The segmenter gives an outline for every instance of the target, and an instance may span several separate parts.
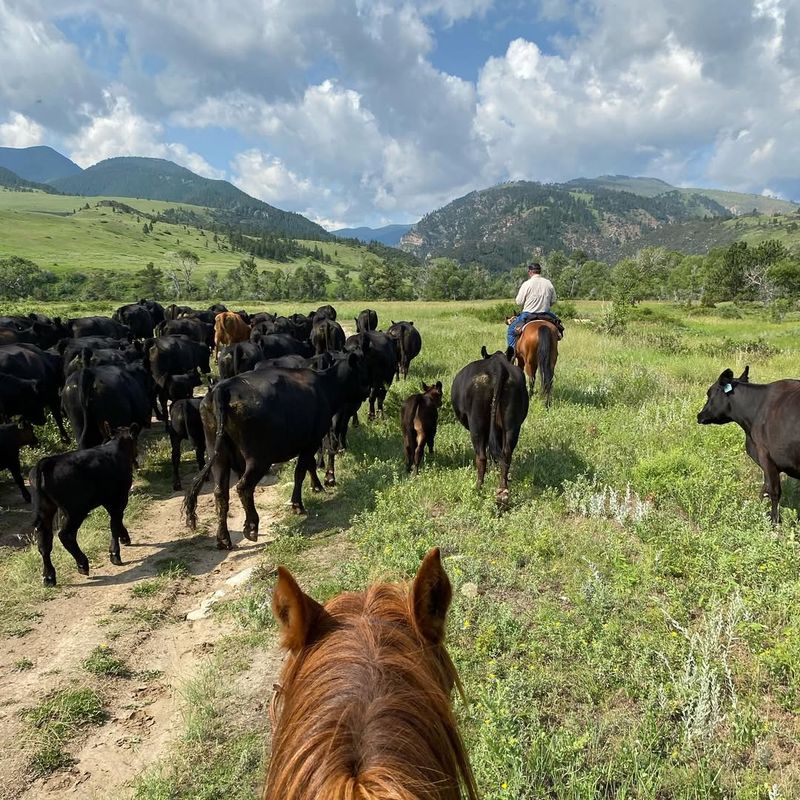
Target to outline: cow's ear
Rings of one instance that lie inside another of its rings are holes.
[[[749,365],[746,365],[742,373],[737,380],[738,382],[747,383],[749,382]]]
[[[134,422],[131,426],[129,430],[131,435],[134,439],[138,439],[138,436],[141,430],[140,424]]]
[[[348,357],[348,364],[351,369],[356,369],[358,364],[358,354],[354,352],[351,352]]]
[[[427,392],[430,388],[423,380],[421,384],[423,392]]]
[[[440,644],[444,639],[447,613],[452,597],[452,588],[448,577],[443,567],[439,548],[432,548],[426,555],[414,580],[412,592],[414,619],[418,629],[425,639],[434,644]]]
[[[394,320],[391,320],[391,325],[393,326],[397,324]]]
[[[301,650],[309,641],[311,631],[324,610],[320,604],[303,592],[290,572],[279,565],[277,582],[273,593],[272,604],[273,613],[281,629],[281,645],[294,652]]]
[[[728,368],[721,373],[717,382],[722,386],[729,384],[734,380],[734,376],[732,370]]]
[[[443,387],[441,381],[437,381],[436,386],[437,389],[441,392]]]
[[[485,345],[483,345],[481,349],[481,352],[482,358],[486,359],[490,357],[489,356],[487,349]]]
[[[103,433],[104,441],[108,441],[113,438],[113,432],[110,425],[107,420],[103,421],[102,428]]]

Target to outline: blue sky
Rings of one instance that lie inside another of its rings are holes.
[[[60,0],[0,0],[0,146],[52,145],[85,167],[111,155],[141,155],[169,158],[207,176],[226,179],[272,204],[302,213],[330,227],[408,222],[474,189],[514,179],[558,181],[610,173],[656,176],[677,185],[709,186],[800,198],[800,0],[651,0],[644,15],[639,0],[306,0],[302,3],[241,0],[234,5],[208,0]]]

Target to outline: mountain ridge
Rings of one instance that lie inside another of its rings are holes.
[[[49,183],[53,180],[82,172],[81,168],[68,158],[49,146],[35,146],[24,148],[0,147],[0,166],[15,173],[19,178],[36,183]]]
[[[327,240],[333,237],[320,226],[297,213],[285,211],[250,196],[227,181],[205,178],[169,160],[132,156],[122,156],[103,160],[78,174],[51,181],[51,185],[63,193],[87,196],[111,196],[141,198],[188,204],[207,207],[218,224],[238,227],[242,233],[261,235],[265,233],[277,233],[296,238]]]
[[[332,234],[340,238],[354,238],[366,243],[372,241],[376,241],[389,246],[398,246],[403,235],[413,227],[413,223],[407,224],[391,224],[376,228],[364,226],[352,228],[344,228],[331,231]]]

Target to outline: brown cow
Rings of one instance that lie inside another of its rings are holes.
[[[225,311],[216,315],[214,326],[214,334],[215,350],[218,351],[222,346],[226,346],[249,340],[250,336],[251,328],[237,313]]]

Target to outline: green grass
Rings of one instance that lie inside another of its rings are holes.
[[[130,677],[132,673],[125,660],[115,654],[112,648],[105,644],[101,644],[94,648],[86,659],[83,660],[82,665],[85,670],[93,674],[111,677]]]
[[[35,775],[46,775],[73,762],[64,747],[86,727],[101,723],[106,717],[101,697],[93,690],[86,688],[60,690],[51,694],[35,707],[23,712],[29,726],[31,739],[35,749],[31,762],[31,769]]]
[[[577,303],[579,317],[592,323],[569,323],[557,366],[553,408],[534,400],[513,459],[510,509],[501,515],[494,504],[495,471],[489,472],[485,491],[476,493],[469,435],[455,420],[448,398],[453,375],[486,344],[490,351],[504,348],[504,328],[483,303],[368,303],[377,309],[382,328],[392,319],[414,319],[424,344],[408,381],[390,387],[386,417],[351,431],[349,452],[336,461],[340,487],[319,497],[306,490],[307,519],[265,515],[262,524],[280,537],[265,549],[263,567],[238,600],[220,605],[237,637],[249,637],[238,654],[219,655],[185,698],[189,720],[183,740],[136,785],[137,798],[256,796],[268,731],[266,709],[244,727],[229,674],[273,627],[268,609],[272,570],[279,563],[297,571],[305,588],[320,600],[380,578],[411,578],[428,547],[440,545],[455,590],[447,638],[470,704],[455,706],[484,800],[631,798],[755,799],[800,796],[800,550],[797,522],[800,496],[796,482],[786,479],[781,526],[769,525],[758,468],[745,456],[743,434],[735,425],[700,427],[695,421],[709,385],[724,368],[751,366],[751,379],[760,382],[797,375],[800,321],[796,312],[777,324],[751,308],[701,314],[666,305],[646,304],[612,337],[599,332],[603,303]],[[437,378],[446,388],[434,456],[413,480],[403,470],[398,419],[402,398]],[[324,561],[321,548],[343,531],[349,545],[347,557]],[[15,595],[21,577],[4,571],[5,553],[0,564],[5,595]],[[341,319],[350,320],[365,303],[337,303]],[[279,500],[288,500],[290,469],[279,473]],[[157,452],[158,487],[167,451]],[[461,593],[466,582],[478,585],[477,597]],[[273,310],[297,310],[284,302]]]
[[[145,214],[159,213],[169,208],[186,208],[205,216],[206,209],[185,204],[127,198],[80,197],[52,195],[35,192],[14,192],[0,188],[0,259],[13,255],[30,259],[41,267],[60,275],[75,271],[83,272],[101,269],[127,271],[141,270],[151,260],[156,267],[167,270],[175,266],[175,253],[183,248],[195,252],[201,260],[195,274],[201,278],[213,270],[222,274],[239,263],[246,254],[231,251],[221,240],[215,244],[212,232],[162,222],[156,223],[153,232],[146,234],[142,231],[146,218],[128,213],[117,213],[109,206],[96,206],[102,200],[116,200]],[[331,273],[340,265],[353,270],[359,267],[366,248],[303,241],[307,247],[319,246],[337,262],[324,267]],[[259,268],[292,269],[308,260],[304,257],[287,263],[258,259]]]

